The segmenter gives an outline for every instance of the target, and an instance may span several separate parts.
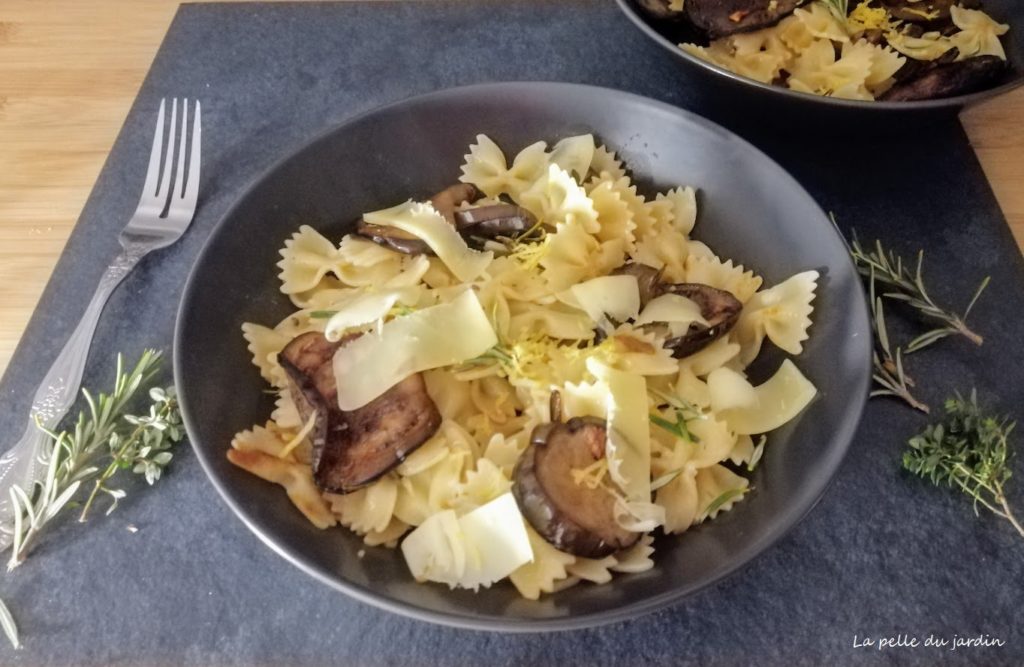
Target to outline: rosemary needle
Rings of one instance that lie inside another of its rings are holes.
[[[872,316],[872,327],[874,332],[875,346],[873,353],[873,379],[878,388],[872,390],[869,396],[893,396],[901,399],[913,408],[925,413],[929,413],[929,407],[914,396],[910,388],[914,386],[914,382],[905,372],[902,360],[902,349],[896,345],[894,353],[890,344],[881,297],[876,296],[874,267],[869,270],[869,304]]]
[[[906,352],[911,353],[921,350],[950,335],[961,335],[978,345],[982,344],[983,338],[967,326],[966,320],[981,294],[990,282],[989,276],[982,280],[962,316],[936,304],[927,291],[922,275],[923,251],[918,252],[916,266],[913,271],[892,250],[887,250],[876,240],[874,250],[866,251],[854,235],[851,245],[851,254],[860,273],[888,289],[880,296],[906,303],[928,319],[937,321],[942,325],[918,336],[907,345]]]

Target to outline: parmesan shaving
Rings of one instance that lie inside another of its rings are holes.
[[[459,363],[478,356],[495,345],[498,340],[474,292],[469,288],[451,302],[423,309],[406,316],[384,323],[377,332],[368,333],[338,349],[333,359],[333,368],[337,380],[339,409],[349,411],[362,407],[401,381],[417,372]]]
[[[651,493],[650,482],[650,428],[648,420],[647,387],[643,376],[618,370],[604,365],[594,359],[588,359],[587,368],[606,388],[607,437],[606,450],[610,474],[630,502],[649,502]]]
[[[521,566],[533,561],[533,553],[522,517],[511,493],[508,492],[459,518],[453,510],[444,510],[431,516],[407,536],[400,547],[410,570],[417,580],[445,583],[452,587],[477,589],[481,586],[487,587],[510,574]]]
[[[424,241],[453,274],[461,281],[468,282],[480,275],[492,261],[493,253],[476,251],[469,248],[465,241],[458,233],[430,203],[416,203],[411,200],[391,208],[365,214],[363,218],[367,223],[394,227],[411,234]]]
[[[408,306],[415,303],[418,295],[415,289],[360,293],[341,305],[339,309],[328,321],[324,334],[328,341],[336,342],[341,339],[347,330],[377,321],[382,318],[400,301]]]
[[[657,297],[651,300],[639,315],[635,322],[636,326],[658,322],[667,323],[672,336],[679,336],[686,332],[690,324],[697,323],[707,326],[707,321],[702,317],[700,307],[693,301],[680,295],[668,293]]]
[[[631,275],[616,275],[596,278],[572,286],[570,291],[582,308],[596,324],[607,323],[607,316],[621,322],[637,317],[640,306],[640,300],[637,278]]]

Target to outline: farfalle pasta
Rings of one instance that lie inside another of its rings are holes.
[[[321,530],[340,525],[373,546],[399,548],[416,580],[474,589],[507,580],[529,600],[579,584],[604,585],[619,574],[650,570],[656,564],[654,533],[679,534],[738,506],[752,490],[745,474],[766,450],[763,434],[796,417],[817,392],[788,359],[768,381],[753,386],[743,371],[767,342],[798,356],[809,333],[817,273],[806,270],[774,286],[690,236],[698,219],[697,192],[684,184],[650,198],[640,193],[614,152],[587,135],[531,144],[508,161],[498,144],[481,134],[465,156],[460,183],[428,201],[411,200],[364,215],[355,232],[334,240],[305,225],[284,243],[279,264],[282,291],[299,310],[274,326],[248,322],[241,327],[255,366],[278,395],[269,421],[237,433],[227,454],[233,464],[283,488],[300,513]]]
[[[786,87],[795,91],[852,100],[912,101],[964,94],[995,85],[1006,68],[1006,54],[1000,39],[1010,28],[978,8],[978,2],[951,3],[944,0],[781,0],[749,0],[747,10],[736,3],[695,0],[691,3],[662,0],[650,0],[639,4],[658,20],[686,20],[709,37],[707,44],[681,43],[680,48],[691,55],[758,82]]]

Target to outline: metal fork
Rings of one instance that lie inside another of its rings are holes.
[[[180,133],[178,138],[178,99],[172,99],[170,124],[165,142],[165,118],[166,100],[161,100],[144,188],[135,212],[118,238],[123,250],[107,268],[79,323],[44,378],[34,398],[27,427],[20,440],[0,458],[0,552],[10,546],[13,517],[10,496],[11,486],[18,485],[31,495],[31,486],[44,475],[45,464],[41,457],[48,437],[37,424],[53,430],[75,402],[90,347],[100,315],[110,295],[144,255],[178,241],[194,217],[198,193],[200,170],[201,124],[200,103],[196,100],[191,135],[188,131],[188,99],[182,99]],[[177,148],[177,170],[173,173],[175,149]]]

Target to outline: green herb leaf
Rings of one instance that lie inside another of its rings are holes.
[[[972,499],[974,510],[977,515],[979,506],[1006,520],[1024,537],[1024,528],[1014,515],[1007,500],[1005,486],[1013,474],[1010,465],[1014,453],[1009,446],[1009,438],[1016,424],[1006,418],[998,418],[985,414],[977,404],[976,392],[972,391],[968,400],[957,394],[945,402],[945,421],[929,425],[919,434],[909,439],[902,458],[903,468],[938,485],[943,484],[958,489]]]
[[[665,404],[672,408],[675,414],[675,421],[670,421],[659,414],[653,413],[649,415],[651,423],[671,433],[677,437],[695,444],[700,442],[699,437],[690,432],[688,428],[688,422],[705,418],[697,406],[677,396],[670,395],[652,388],[648,391]]]
[[[680,439],[695,443],[699,443],[699,438],[690,432],[687,427],[687,420],[679,409],[676,409],[676,421],[670,421],[656,414],[650,414],[649,416],[651,423],[667,431]]]
[[[685,470],[685,466],[671,471],[662,475],[651,482],[651,491],[654,492],[667,485],[673,481]]]
[[[819,0],[833,15],[836,19],[838,21],[845,26],[848,14],[848,0]]]
[[[727,490],[714,499],[708,506],[700,516],[705,519],[720,509],[724,505],[735,498],[744,496],[749,490],[749,488],[733,488]]]
[[[761,435],[758,442],[753,451],[747,467],[748,472],[753,472],[760,461],[762,457],[767,440],[767,436]]]

